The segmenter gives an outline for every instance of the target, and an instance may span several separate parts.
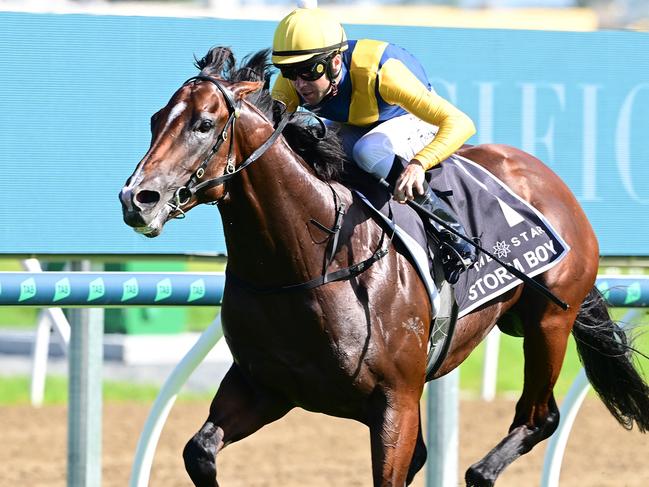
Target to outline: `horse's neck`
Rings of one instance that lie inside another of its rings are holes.
[[[281,136],[262,157],[230,182],[228,188],[229,196],[226,204],[221,206],[221,211],[228,252],[228,267],[241,278],[253,281],[258,285],[294,282],[300,279],[307,280],[322,269],[325,244],[314,244],[326,238],[322,231],[317,229],[309,223],[312,218],[331,228],[335,217],[334,201],[330,188],[305,167]],[[244,159],[271,135],[273,129],[269,126],[260,140],[251,141],[254,137],[239,141]]]

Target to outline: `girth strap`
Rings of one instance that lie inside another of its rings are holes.
[[[233,274],[226,268],[226,282],[233,283],[237,286],[257,294],[271,294],[303,290],[309,290],[331,282],[339,281],[352,278],[362,273],[368,269],[376,262],[385,256],[388,252],[388,247],[384,248],[380,248],[370,257],[363,261],[345,268],[320,276],[305,282],[290,285],[267,288],[259,288],[244,281]]]

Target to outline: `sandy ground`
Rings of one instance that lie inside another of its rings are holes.
[[[261,430],[251,437],[224,450],[219,457],[219,482],[226,487],[371,486],[368,432],[364,426],[351,422],[295,410],[281,420]],[[634,431],[629,433],[619,426],[595,398],[586,400],[569,441],[561,478],[561,487],[646,487],[649,483],[649,437]],[[66,485],[66,407],[50,407],[39,409],[24,407],[0,407],[0,486],[46,487]],[[137,439],[150,408],[147,404],[107,404],[104,409],[103,450],[103,486],[122,487],[127,485]],[[201,424],[207,412],[207,403],[179,403],[174,408],[162,435],[155,459],[150,486],[191,486],[182,464],[181,451],[186,441]],[[462,401],[460,440],[460,480],[465,469],[498,442],[506,430],[513,414],[514,402],[505,400],[488,403],[477,401]],[[545,447],[541,446],[515,462],[499,479],[498,487],[517,487],[538,486]],[[416,486],[424,487],[424,474],[420,473],[414,482]]]

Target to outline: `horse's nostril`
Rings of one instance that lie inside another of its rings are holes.
[[[143,190],[138,192],[135,198],[137,203],[145,205],[152,205],[157,203],[160,199],[160,195],[157,191]]]

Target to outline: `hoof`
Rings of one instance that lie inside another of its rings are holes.
[[[484,477],[482,473],[472,466],[466,471],[465,477],[466,487],[493,487],[496,479],[488,479]]]

